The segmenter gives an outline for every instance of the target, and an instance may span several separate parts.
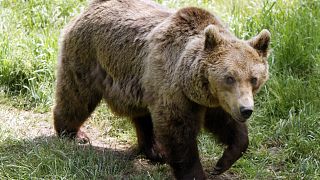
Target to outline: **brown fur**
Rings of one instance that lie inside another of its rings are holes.
[[[73,138],[84,135],[78,130],[103,98],[114,113],[131,118],[136,128],[139,146],[142,152],[150,159],[157,161],[165,160],[172,168],[176,179],[206,179],[200,162],[196,139],[203,121],[206,129],[215,134],[220,141],[228,146],[213,172],[219,174],[227,170],[246,151],[248,144],[248,138],[244,115],[239,109],[244,107],[253,111],[253,96],[267,80],[268,76],[267,51],[270,38],[269,32],[265,30],[254,38],[248,41],[239,40],[227,30],[216,16],[202,9],[192,7],[179,10],[175,12],[167,9],[147,0],[96,0],[78,17],[71,22],[64,30],[61,44],[57,77],[56,98],[56,104],[54,110],[54,125],[59,136],[64,135]],[[228,76],[235,81],[230,85]]]

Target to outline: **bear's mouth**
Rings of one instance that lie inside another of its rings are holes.
[[[235,120],[242,123],[245,123],[249,118],[248,119],[244,118],[238,118],[236,119]]]
[[[244,118],[240,115],[240,111],[239,113],[233,114],[231,114],[232,120],[233,118],[236,122],[237,121],[241,123],[243,123],[248,122],[246,121],[250,118]]]

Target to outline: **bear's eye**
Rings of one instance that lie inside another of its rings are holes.
[[[234,84],[235,83],[235,79],[233,77],[229,76],[227,76],[226,79],[226,83],[230,85]]]
[[[256,86],[257,84],[257,78],[256,77],[252,77],[250,81],[253,86]]]

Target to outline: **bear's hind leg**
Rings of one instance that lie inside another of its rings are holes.
[[[243,154],[247,148],[249,143],[247,125],[244,123],[240,123],[235,120],[229,115],[221,108],[216,108],[214,109],[208,109],[206,114],[205,121],[205,128],[217,136],[218,140],[228,146],[225,150],[222,156],[218,161],[214,169],[213,174],[220,174],[224,172],[230,168],[234,162],[236,162]]]
[[[139,149],[146,157],[152,161],[159,162],[164,162],[164,156],[162,151],[160,145],[155,139],[153,128],[152,120],[150,115],[145,115],[147,116],[141,116],[132,118],[132,120],[135,126],[138,141]]]
[[[54,127],[59,137],[67,137],[72,139],[76,139],[83,143],[89,141],[88,137],[83,132],[79,130],[81,126],[90,115],[102,99],[102,93],[97,90],[93,86],[88,79],[83,81],[76,79],[77,77],[75,73],[69,69],[63,66],[61,66],[58,72],[56,91],[56,95],[55,99],[56,101],[53,113],[54,119]]]

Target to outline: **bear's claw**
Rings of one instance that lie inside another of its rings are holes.
[[[153,162],[162,163],[160,164],[165,163],[165,156],[163,152],[161,150],[158,145],[154,144],[152,148],[149,148],[141,151],[143,152],[141,153],[145,154],[146,158]]]

